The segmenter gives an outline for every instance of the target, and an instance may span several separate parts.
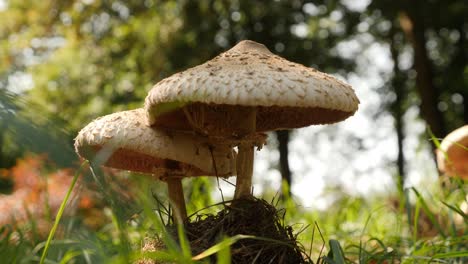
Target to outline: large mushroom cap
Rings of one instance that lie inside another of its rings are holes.
[[[358,107],[359,101],[351,86],[331,76],[300,64],[291,62],[270,52],[264,45],[247,40],[239,43],[234,47],[211,60],[201,65],[173,75],[157,83],[148,94],[145,104],[150,124],[174,129],[191,130],[190,125],[183,112],[182,106],[203,105],[205,116],[204,121],[206,126],[215,123],[237,122],[235,120],[226,120],[227,112],[234,111],[256,107],[256,131],[261,132],[273,130],[295,128],[316,124],[326,124],[341,121],[354,114]]]
[[[162,131],[146,126],[146,117],[143,109],[132,110],[120,112],[101,117],[93,121],[80,131],[75,140],[75,148],[77,153],[85,159],[92,160],[100,150],[109,151],[110,156],[103,165],[115,168],[139,172],[153,174],[158,177],[210,176],[229,176],[235,174],[235,153],[227,146],[220,146],[212,149],[205,143],[201,137],[187,133]]]
[[[448,175],[452,176],[456,176],[461,178],[468,179],[468,124],[453,131],[445,137],[441,143],[440,148],[437,152],[437,163],[440,171]]]

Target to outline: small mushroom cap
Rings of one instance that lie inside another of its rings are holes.
[[[326,124],[341,121],[352,115],[357,111],[359,102],[351,86],[329,75],[297,63],[291,62],[270,52],[264,45],[249,40],[245,40],[206,63],[173,75],[161,81],[154,86],[146,98],[145,102],[149,123],[153,125],[184,130],[191,130],[180,107],[187,105],[204,105],[207,113],[207,122],[216,122],[225,120],[225,112],[230,108],[235,111],[253,107],[257,108],[256,125],[258,132],[301,127],[317,124]]]
[[[144,173],[153,174],[157,177],[219,176],[229,176],[235,174],[235,152],[228,146],[218,146],[214,149],[210,149],[208,145],[204,143],[203,138],[190,133],[172,132],[154,129],[145,125],[146,116],[144,109],[138,109],[111,114],[98,118],[83,128],[75,139],[75,149],[79,156],[92,161],[100,151],[105,155],[107,149],[110,157],[104,162],[103,166]]]
[[[439,170],[447,175],[459,177],[464,179],[468,179],[468,124],[453,131],[445,137],[441,143],[440,147],[437,151],[437,162]]]

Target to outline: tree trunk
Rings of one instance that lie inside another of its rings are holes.
[[[416,88],[420,98],[421,102],[420,108],[422,116],[434,135],[439,138],[445,137],[446,132],[442,113],[438,110],[438,105],[440,94],[433,81],[432,65],[427,53],[425,33],[425,27],[422,20],[419,15],[418,10],[418,4],[413,2],[409,3],[404,3],[402,12],[399,17],[400,26],[412,45],[414,53],[414,64],[413,66],[417,74],[416,79]]]
[[[464,116],[464,120],[463,118],[465,124],[468,124],[468,91],[464,91],[462,95],[463,97]]]
[[[280,130],[282,131],[276,131],[277,140],[278,140],[279,161],[280,171],[282,178],[282,182],[287,184],[287,186],[283,186],[282,190],[286,190],[287,195],[290,196],[291,194],[291,184],[292,182],[288,156],[289,156],[288,146],[289,140],[289,131],[285,130]]]
[[[459,75],[462,76],[460,81],[462,86],[461,94],[463,98],[463,120],[465,124],[468,124],[468,88],[467,90],[468,84],[468,80],[465,76],[464,71],[467,64],[468,56],[468,51],[466,48],[466,34],[462,24],[460,24],[458,30],[460,35],[459,39],[457,43],[458,47],[458,55],[455,59],[459,69],[460,69]]]
[[[392,58],[394,63],[393,70],[393,77],[391,81],[391,85],[394,92],[395,92],[396,98],[391,107],[392,112],[395,120],[395,130],[397,135],[397,139],[398,153],[396,162],[398,170],[397,186],[398,190],[401,194],[403,193],[406,176],[405,173],[405,166],[403,142],[404,141],[403,122],[403,116],[404,112],[403,101],[405,95],[404,92],[404,84],[405,82],[403,74],[400,70],[398,66],[399,62],[399,54],[397,45],[395,41],[395,26],[393,24],[390,39],[391,37],[390,49]]]

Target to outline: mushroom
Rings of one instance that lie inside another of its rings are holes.
[[[234,144],[238,146],[237,167],[237,177],[235,198],[251,196],[251,181],[253,170],[253,156],[254,146],[261,146],[263,138],[258,133],[275,130],[297,128],[317,124],[329,124],[343,120],[354,114],[358,107],[359,101],[351,86],[331,76],[300,64],[291,62],[270,52],[264,45],[249,40],[245,40],[206,63],[173,75],[157,83],[151,90],[145,100],[145,107],[150,125],[175,130],[194,131],[211,139],[223,138],[227,144]]]
[[[442,141],[440,145],[440,148],[436,151],[437,155],[437,164],[440,171],[450,176],[455,176],[464,179],[468,179],[468,124],[453,131],[446,136]]]
[[[75,149],[79,156],[89,160],[95,159],[97,153],[109,151],[109,156],[102,165],[109,167],[154,175],[156,178],[166,181],[168,185],[168,194],[171,202],[176,209],[181,219],[176,217],[176,221],[185,220],[187,216],[181,181],[183,177],[208,175],[219,176],[229,176],[235,174],[235,153],[232,148],[225,146],[211,148],[198,136],[193,133],[170,132],[152,128],[146,125],[146,118],[144,109],[138,109],[120,112],[97,118],[81,130],[75,140]]]

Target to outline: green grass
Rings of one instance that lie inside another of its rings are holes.
[[[464,192],[447,193],[441,192],[424,195],[418,190],[413,188],[406,190],[408,195],[416,197],[410,210],[398,207],[392,208],[386,205],[381,198],[371,200],[359,198],[345,197],[338,201],[326,212],[317,212],[305,210],[289,201],[277,205],[287,205],[289,223],[295,223],[296,231],[302,230],[298,237],[302,244],[310,248],[315,263],[379,263],[400,261],[404,263],[466,263],[468,259],[468,238],[467,227],[453,224],[453,216],[467,217],[460,210],[458,205]],[[108,211],[109,224],[97,231],[89,230],[78,224],[73,224],[73,219],[67,219],[64,223],[60,216],[66,200],[61,207],[47,241],[33,241],[20,230],[13,230],[6,226],[1,228],[0,257],[14,263],[129,263],[144,257],[148,257],[172,263],[207,263],[207,256],[218,254],[218,263],[230,263],[229,246],[239,240],[252,237],[240,235],[226,238],[218,244],[196,256],[192,256],[188,242],[182,228],[178,228],[178,243],[165,231],[164,226],[169,220],[154,210],[155,200],[145,192],[137,200],[142,209],[134,222],[123,218],[127,214],[120,208],[113,208]],[[167,247],[157,252],[141,252],[141,241],[149,234],[157,233]],[[63,226],[71,225],[72,227],[65,237],[52,239],[59,224]],[[432,236],[425,236],[417,223],[423,219],[431,226]],[[107,193],[110,204],[117,206],[119,202],[115,195]],[[137,179],[137,188],[143,188],[150,184],[142,179]],[[93,175],[97,179],[103,181],[103,176]],[[104,187],[108,183],[101,182]]]

